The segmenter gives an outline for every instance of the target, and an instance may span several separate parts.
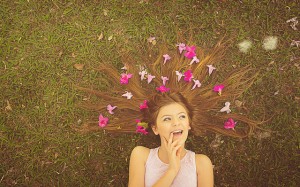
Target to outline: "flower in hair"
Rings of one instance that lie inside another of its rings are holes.
[[[209,74],[209,77],[216,68],[211,65],[207,65]]]
[[[167,80],[168,82],[169,78],[167,77],[161,76],[162,82],[163,80],[163,85],[167,84],[166,83]]]
[[[187,70],[186,72],[185,70],[184,76],[184,80],[187,82],[191,82],[193,77],[193,75],[191,71],[192,70]]]
[[[177,71],[175,71],[176,73],[177,78],[178,76],[178,83],[183,76],[184,76],[181,72]]]
[[[200,61],[195,55],[192,59],[192,60],[189,65],[191,65],[196,62],[197,63],[201,62]]]
[[[108,106],[107,104],[107,109],[110,114],[114,114],[113,110],[116,108],[117,108],[117,106],[113,106],[109,104]]]
[[[101,116],[103,115],[101,113],[99,116],[99,126],[101,127],[105,127],[107,124],[109,119],[105,117]]]
[[[186,47],[184,43],[180,43],[175,46],[179,46],[178,47],[180,55],[183,51],[184,49],[185,51]]]
[[[235,121],[231,118],[229,118],[224,124],[224,128],[227,129],[233,129],[234,131],[234,127],[235,127],[237,122],[233,122]]]
[[[197,80],[193,79],[194,83],[194,85],[191,90],[195,89],[197,86],[198,88],[201,87],[201,84],[199,80]]]
[[[153,79],[155,78],[155,76],[153,76],[150,74],[147,75],[147,79],[148,85],[152,80]]]
[[[162,93],[167,92],[171,89],[169,88],[168,88],[162,85],[162,86],[156,88],[156,90],[161,92]]]
[[[126,90],[126,93],[121,96],[128,98],[126,99],[131,99],[133,96],[131,92],[127,92]]]
[[[230,107],[230,102],[225,102],[225,106],[219,111],[221,112],[225,112],[230,113],[231,111],[229,107]]]
[[[163,55],[164,59],[164,63],[162,64],[164,64],[169,60],[172,58],[167,54],[165,54]]]
[[[144,80],[145,78],[146,73],[147,75],[147,71],[145,70],[143,70],[139,72],[140,77],[141,75],[141,80]]]
[[[140,110],[148,108],[147,102],[149,101],[145,100],[144,101],[141,105],[140,103],[139,109],[140,107]]]
[[[213,91],[214,91],[219,93],[217,94],[221,96],[223,88],[224,90],[224,85],[220,84],[221,85],[215,85],[213,89]]]
[[[132,77],[132,74],[130,74],[122,73],[121,76],[120,83],[123,84],[128,84],[129,79]]]
[[[197,48],[194,46],[186,46],[186,53],[183,55],[189,59],[192,59],[195,55],[196,57],[195,49]]]
[[[148,133],[147,129],[148,125],[149,124],[145,122],[141,122],[141,120],[137,119],[136,120],[137,126],[136,127],[136,131],[137,133],[141,133],[145,135],[149,134]]]

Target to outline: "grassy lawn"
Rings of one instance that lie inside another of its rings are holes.
[[[106,89],[99,81],[104,75],[93,69],[101,63],[110,63],[121,67],[121,54],[126,53],[130,54],[138,61],[141,56],[138,49],[150,47],[154,51],[163,43],[167,43],[173,48],[179,41],[177,37],[180,32],[185,42],[192,35],[192,42],[198,46],[211,47],[224,36],[231,41],[220,72],[248,65],[260,72],[259,77],[252,87],[238,100],[242,101],[247,112],[253,119],[271,119],[262,127],[268,131],[258,130],[248,138],[238,139],[216,135],[212,133],[199,137],[189,136],[187,147],[196,152],[208,155],[215,166],[215,186],[300,186],[300,169],[299,149],[300,131],[300,46],[291,45],[292,40],[300,40],[300,23],[296,26],[299,30],[294,30],[286,21],[299,15],[300,5],[299,0],[184,0],[109,0],[73,0],[69,1],[55,0],[3,0],[0,4],[0,138],[0,186],[127,186],[130,151],[137,145],[149,145],[149,137],[133,134],[114,135],[103,131],[81,133],[77,129],[91,121],[97,121],[98,113],[93,111],[87,111],[77,107],[78,103],[96,98],[75,89],[75,85],[96,89]],[[262,48],[262,42],[266,36],[278,36],[278,45],[275,50],[267,51]],[[236,45],[246,39],[251,40],[253,45],[248,53],[241,53]],[[155,46],[146,42],[150,36],[155,36],[158,42]],[[75,69],[74,64],[84,64],[83,70]],[[159,146],[158,142],[154,141],[149,147]]]

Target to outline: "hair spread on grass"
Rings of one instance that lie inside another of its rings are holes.
[[[109,84],[109,89],[105,90],[97,90],[88,88],[78,87],[77,88],[95,96],[99,97],[99,102],[82,102],[79,106],[105,114],[109,117],[109,122],[105,129],[111,132],[136,133],[136,124],[135,120],[138,119],[149,124],[148,130],[151,131],[151,127],[155,124],[159,109],[163,106],[176,102],[184,105],[188,112],[193,134],[198,135],[210,131],[234,137],[245,137],[252,133],[259,123],[258,121],[250,119],[245,115],[232,112],[228,114],[219,112],[226,101],[232,101],[242,95],[253,83],[257,74],[249,66],[241,68],[235,68],[232,72],[228,72],[218,69],[209,76],[207,65],[213,65],[216,67],[222,62],[226,49],[226,43],[219,42],[213,48],[208,50],[197,47],[196,52],[198,58],[200,62],[189,66],[191,59],[184,58],[184,53],[180,54],[177,49],[168,50],[166,46],[162,47],[159,52],[155,61],[149,54],[149,50],[145,50],[142,59],[142,63],[137,64],[130,56],[123,56],[123,63],[127,68],[127,73],[134,74],[127,84],[120,84],[120,74],[125,71],[110,64],[102,63],[97,70],[106,75],[103,81]],[[183,72],[187,70],[191,70],[195,79],[201,82],[201,87],[191,90],[193,82],[185,82],[182,78],[179,82],[174,71],[179,71]],[[157,77],[149,84],[139,76],[140,66],[146,69],[148,73]],[[171,89],[166,93],[160,93],[155,88],[162,85],[161,75],[169,78],[165,86]],[[238,122],[235,130],[224,129],[224,123],[228,118],[232,118]],[[217,84],[223,84],[225,87],[220,96],[212,88]],[[116,105],[115,114],[111,115],[107,113],[107,104]],[[148,100],[148,108],[140,110],[139,106],[144,100]],[[83,127],[90,130],[103,129],[94,124]],[[130,100],[122,96],[126,91],[131,92],[133,96]],[[170,54],[171,60],[164,64],[163,54]]]

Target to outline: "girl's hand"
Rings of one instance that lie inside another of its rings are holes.
[[[173,172],[177,175],[178,172],[180,168],[180,158],[181,152],[183,148],[182,149],[182,144],[179,140],[181,139],[175,140],[173,143],[173,134],[172,132],[168,141],[167,141],[165,137],[163,143],[164,143],[167,150],[168,157],[169,163],[169,170]]]

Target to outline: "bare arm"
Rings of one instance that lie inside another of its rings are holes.
[[[146,148],[141,146],[138,146],[134,148],[131,154],[130,160],[129,171],[129,182],[128,187],[142,187],[144,186],[145,168],[145,163],[147,158],[149,154],[149,149]],[[148,155],[147,153],[148,151]]]
[[[213,167],[211,161],[206,155],[198,154],[197,153],[196,157],[197,179],[197,186],[200,187],[213,187],[214,185],[213,171]]]

